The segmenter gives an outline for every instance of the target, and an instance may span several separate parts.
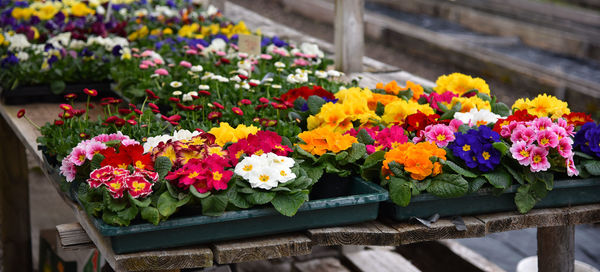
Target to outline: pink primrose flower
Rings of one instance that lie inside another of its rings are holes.
[[[530,170],[533,172],[547,171],[551,166],[547,158],[548,152],[547,148],[542,147],[534,146],[531,151],[531,159]]]

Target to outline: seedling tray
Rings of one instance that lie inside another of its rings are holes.
[[[146,223],[135,224],[125,227],[117,227],[106,224],[100,219],[91,217],[93,224],[102,235],[110,239],[113,250],[118,254],[157,249],[199,244],[250,237],[304,230],[312,228],[351,224],[375,219],[378,214],[379,202],[388,200],[388,194],[386,190],[373,183],[364,181],[358,178],[349,178],[345,180],[322,180],[313,187],[313,192],[324,193],[326,188],[332,185],[339,189],[331,192],[330,196],[322,195],[317,199],[311,193],[311,200],[303,204],[295,216],[287,217],[280,214],[273,208],[258,208],[240,211],[229,211],[218,217],[202,216],[196,216],[176,218],[173,217],[157,225]]]
[[[518,186],[513,186],[500,195],[494,195],[491,189],[487,188],[465,196],[457,198],[442,199],[427,193],[411,197],[410,204],[406,207],[401,207],[388,200],[382,204],[381,212],[383,216],[399,221],[407,220],[412,217],[427,218],[437,213],[441,216],[455,216],[481,214],[510,211],[518,211],[514,199]],[[535,205],[535,208],[542,208],[561,207],[594,203],[600,203],[600,179],[596,178],[588,178],[590,179],[562,180],[555,181],[553,190],[548,192],[547,196]]]

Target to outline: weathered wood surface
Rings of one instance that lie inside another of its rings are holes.
[[[364,55],[364,0],[335,0],[335,18],[334,31],[335,61],[336,69],[346,73],[357,72],[362,72],[362,59]]]
[[[334,45],[325,41],[321,40],[278,23],[230,2],[226,2],[226,11],[225,15],[232,20],[243,20],[250,28],[255,29],[259,28],[264,35],[273,36],[278,36],[295,42],[299,44],[303,42],[307,42],[317,44],[321,50],[330,53],[334,53],[335,49]],[[393,71],[399,70],[399,68],[378,61],[368,57],[363,57],[364,70],[370,72]],[[331,9],[333,12],[333,5]]]
[[[398,245],[399,243],[397,230],[394,229],[377,221],[372,221],[353,225],[327,228],[313,229],[307,230],[308,234],[314,245],[326,246],[335,245]]]
[[[457,256],[477,268],[481,271],[492,272],[507,272],[501,268],[476,252],[454,240],[442,240],[438,242],[444,246],[451,251]]]
[[[565,225],[567,226],[544,227],[537,228],[538,260],[538,271],[551,272],[574,272],[574,225]]]
[[[383,271],[396,272],[420,272],[420,270],[413,265],[406,259],[396,252],[385,250],[363,250],[365,251],[360,251],[344,254],[347,259],[357,268],[361,271],[378,271],[385,272]]]
[[[28,170],[25,149],[22,142],[19,138],[19,133],[10,126],[10,119],[4,113],[0,118],[0,162],[3,162],[0,166],[0,233],[1,251],[2,255],[0,259],[2,262],[0,270],[7,271],[30,271],[32,268],[30,214],[29,207],[29,191]]]
[[[501,232],[536,227],[543,227],[565,225],[567,222],[567,217],[569,212],[569,208],[553,208],[549,209],[536,209],[532,210],[526,214],[521,214],[517,212],[507,212],[494,214],[475,216],[485,224],[486,233]]]
[[[434,223],[433,222],[429,228],[423,225],[410,222],[402,222],[398,223],[385,221],[388,225],[398,231],[398,237],[400,244],[407,244],[426,241],[430,241],[444,239],[469,238],[474,237],[481,237],[485,235],[485,224],[475,217],[462,217],[466,227],[466,230],[458,230],[452,221],[448,219],[441,219]]]
[[[293,265],[294,271],[301,272],[350,272],[350,270],[341,264],[340,260],[332,257],[326,257],[328,258],[316,259],[303,262],[295,262]]]
[[[58,232],[60,243],[63,247],[65,247],[82,244],[90,243],[92,242],[89,237],[79,223],[69,223],[65,224],[57,225],[56,229]]]
[[[219,264],[225,264],[268,259],[290,256],[303,255],[310,254],[312,245],[309,238],[302,234],[298,233],[294,234],[275,235],[270,237],[262,237],[236,241],[215,243],[211,246],[213,250],[215,262]]]

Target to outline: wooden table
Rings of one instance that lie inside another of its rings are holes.
[[[58,192],[72,209],[77,219],[89,237],[110,265],[118,271],[166,270],[201,267],[291,256],[309,254],[313,246],[348,245],[389,245],[393,246],[433,240],[478,237],[482,237],[490,233],[538,227],[538,250],[541,263],[546,266],[544,271],[568,271],[568,267],[572,267],[573,257],[574,225],[587,223],[600,222],[600,204],[544,209],[535,209],[524,215],[514,212],[510,212],[463,217],[467,230],[459,231],[449,219],[440,219],[429,228],[419,224],[381,220],[347,226],[313,229],[300,232],[209,244],[175,249],[152,251],[118,255],[113,252],[107,239],[101,236],[89,220],[84,211],[63,195],[55,185]],[[31,242],[30,233],[26,150],[32,153],[37,161],[42,162],[42,154],[37,149],[36,139],[39,134],[25,119],[16,119],[16,113],[23,106],[12,106],[0,105],[0,138],[2,142],[0,146],[2,167],[0,184],[1,192],[0,226],[3,254],[2,258],[4,271],[21,271],[25,267],[31,267]],[[27,116],[39,124],[53,120],[58,108],[53,104],[34,104],[26,106]],[[49,169],[43,169],[47,175]]]

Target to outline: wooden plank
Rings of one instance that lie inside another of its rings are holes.
[[[442,240],[438,242],[447,248],[458,257],[462,259],[470,264],[474,266],[481,271],[492,272],[506,272],[506,271],[490,261],[476,252],[463,245],[456,241],[452,240]]]
[[[566,225],[568,226],[544,227],[538,228],[537,233],[538,255],[538,271],[551,272],[574,272],[574,240],[575,234],[574,229],[574,225]]]
[[[308,234],[314,245],[328,246],[333,245],[395,245],[399,244],[398,235],[398,231],[379,222],[375,221],[371,221],[353,225],[347,226],[312,229],[308,230]]]
[[[362,59],[364,55],[364,0],[335,0],[335,18],[334,29],[335,61],[336,69],[348,73],[362,71]]]
[[[359,271],[379,271],[383,272],[387,271],[392,272],[417,272],[421,271],[413,265],[406,259],[396,252],[385,250],[365,250],[356,252],[343,254]]]
[[[536,227],[543,227],[565,225],[567,222],[568,208],[553,208],[549,209],[535,209],[530,211],[526,214],[521,214],[518,212],[507,212],[475,216],[480,220],[484,222],[486,234],[491,233],[522,229]]]
[[[79,223],[70,223],[66,224],[57,225],[56,228],[58,232],[60,242],[63,247],[81,244],[91,243],[92,242],[87,234],[84,230]]]
[[[293,234],[276,235],[268,237],[261,237],[235,241],[215,243],[212,246],[215,262],[219,264],[226,264],[285,257],[288,256],[305,255],[311,253],[311,240],[303,234],[297,233]]]
[[[294,262],[293,266],[293,270],[299,272],[350,272],[350,270],[343,265],[341,263],[339,259],[331,257],[327,257],[329,258],[324,258],[311,260],[303,262]]]
[[[399,233],[400,244],[407,244],[419,242],[446,239],[468,238],[475,237],[481,237],[485,235],[485,224],[476,218],[474,217],[462,217],[466,227],[466,230],[462,231],[457,230],[455,225],[448,219],[441,219],[432,224],[430,228],[423,225],[409,222],[393,223],[387,224],[392,228],[396,229]]]
[[[592,204],[590,205],[581,205],[568,208],[568,214],[567,221],[569,225],[587,224],[592,223],[596,223],[600,222],[600,204]]]
[[[7,121],[5,115],[0,118],[0,143],[0,175],[0,238],[2,255],[0,258],[2,265],[0,270],[7,271],[28,271],[32,269],[31,234],[29,203],[29,189],[28,172],[26,155],[24,146]]]

